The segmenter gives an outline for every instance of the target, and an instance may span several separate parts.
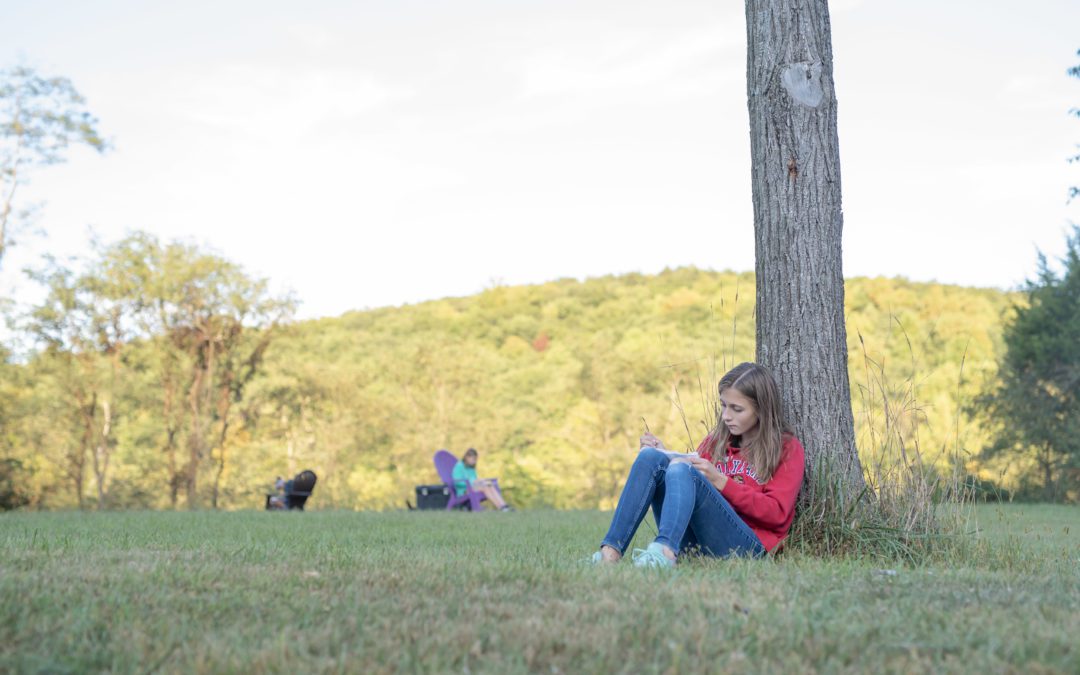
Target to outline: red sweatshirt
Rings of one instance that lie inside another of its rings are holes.
[[[701,456],[711,461],[729,478],[721,493],[744,521],[755,533],[768,551],[772,551],[786,536],[793,520],[795,503],[803,481],[805,457],[803,447],[798,439],[791,435],[785,435],[780,461],[769,481],[763,484],[759,483],[754,469],[742,458],[740,448],[728,446],[726,456],[714,461],[712,456],[710,438],[703,441],[698,451]]]

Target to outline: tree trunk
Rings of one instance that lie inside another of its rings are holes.
[[[178,463],[177,455],[178,445],[177,441],[181,425],[176,416],[182,414],[183,405],[177,401],[179,378],[175,358],[169,351],[171,347],[167,344],[162,344],[160,348],[165,351],[162,358],[160,381],[163,396],[162,403],[162,418],[164,422],[165,442],[162,450],[166,456],[169,479],[168,481],[170,506],[173,510],[177,510],[179,499],[179,490],[185,480]]]
[[[202,383],[205,375],[197,356],[194,367],[195,371],[188,393],[188,402],[191,415],[191,428],[188,438],[188,448],[189,452],[185,480],[187,505],[190,510],[198,509],[197,481],[199,464],[203,454],[204,431],[201,404],[201,397]]]
[[[170,508],[176,510],[178,503],[178,493],[181,482],[181,477],[177,468],[176,451],[176,430],[168,426],[165,450],[169,475],[169,486]]]
[[[1049,502],[1055,502],[1057,497],[1053,477],[1053,467],[1052,448],[1050,444],[1046,443],[1043,447],[1042,458],[1039,463],[1042,464],[1044,485],[1044,499]]]
[[[842,211],[836,100],[834,94],[830,25],[827,0],[747,0],[748,61],[747,66],[756,256],[756,323],[757,361],[774,372],[782,392],[786,415],[807,450],[808,470],[820,462],[847,495],[859,496],[865,484],[856,449],[847,364],[847,342],[844,318],[844,283],[841,260]],[[816,486],[807,481],[808,494],[812,499]]]
[[[163,409],[165,424],[165,433],[166,437],[164,451],[166,455],[169,478],[169,486],[170,506],[174,511],[178,505],[178,492],[182,479],[177,464],[177,436],[178,430],[173,418],[173,402],[174,394],[171,381],[166,386]]]
[[[97,394],[93,392],[88,401],[82,389],[76,389],[75,397],[80,416],[81,430],[80,447],[78,453],[78,459],[76,463],[78,499],[79,510],[85,509],[84,495],[85,467],[87,454],[94,454],[94,429],[97,406]]]
[[[107,506],[107,497],[106,482],[110,459],[110,450],[109,445],[112,426],[112,408],[110,400],[106,398],[101,405],[103,417],[102,423],[98,438],[93,450],[93,467],[97,486],[98,504],[98,510],[104,510]]]
[[[227,366],[223,375],[224,381],[219,384],[217,407],[217,413],[221,426],[217,441],[218,452],[217,463],[212,490],[212,508],[217,509],[220,495],[220,486],[226,466],[226,444],[228,439],[229,423],[229,415],[231,407],[231,389],[232,371]]]
[[[67,463],[66,472],[72,483],[72,488],[76,496],[77,504],[79,510],[84,510],[85,506],[84,495],[85,471],[85,446],[81,443],[76,444],[72,444],[67,455]]]

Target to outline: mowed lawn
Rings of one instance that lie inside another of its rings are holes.
[[[978,532],[965,552],[914,568],[882,560],[818,559],[792,554],[761,561],[694,561],[667,572],[619,566],[597,569],[580,564],[602,538],[609,514],[594,512],[445,513],[441,512],[28,513],[0,514],[0,672],[52,673],[245,672],[673,673],[682,672],[1080,672],[1080,507],[989,505],[976,509]],[[650,534],[651,515],[638,540]]]

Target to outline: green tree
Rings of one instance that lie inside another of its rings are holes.
[[[1060,273],[1040,253],[1037,277],[1026,284],[1024,295],[1027,303],[1016,305],[1004,329],[1005,352],[1001,362],[998,385],[980,400],[985,406],[985,417],[996,428],[995,441],[983,450],[984,458],[1001,460],[1016,465],[1028,486],[1041,480],[1041,496],[1048,500],[1076,500],[1080,479],[1080,227],[1073,225]]]
[[[492,289],[473,297],[447,299],[296,323],[270,332],[273,341],[253,377],[233,394],[227,410],[216,405],[225,373],[200,369],[186,347],[191,325],[177,309],[200,295],[196,278],[211,282],[210,265],[198,274],[185,272],[203,252],[137,235],[114,248],[98,249],[85,267],[135,300],[124,309],[126,337],[115,396],[107,499],[109,508],[174,508],[185,504],[195,408],[201,412],[205,443],[195,465],[199,503],[211,505],[215,476],[219,476],[218,508],[257,508],[267,478],[310,468],[320,475],[314,508],[400,508],[417,484],[438,481],[430,458],[437,448],[479,448],[484,472],[498,476],[514,505],[566,508],[613,508],[644,424],[679,446],[694,447],[714,418],[715,380],[734,363],[754,357],[753,275],[690,269]],[[851,372],[860,394],[856,417],[858,438],[900,430],[932,460],[959,435],[976,456],[987,438],[982,424],[957,430],[952,411],[996,377],[1003,311],[1016,297],[993,289],[973,289],[886,279],[850,279],[846,297]],[[13,485],[24,486],[29,508],[68,508],[76,505],[73,484],[82,469],[87,502],[93,500],[95,478],[90,450],[80,455],[80,430],[62,360],[45,350],[0,362],[0,461],[9,460]],[[881,419],[878,388],[901,388],[903,421]],[[247,319],[233,365],[241,365],[265,334]],[[109,361],[95,349],[96,384],[108,385]],[[865,380],[866,359],[887,368],[888,381]],[[197,369],[203,379],[194,408],[190,396]],[[216,343],[213,360],[222,367],[222,342]],[[876,454],[862,457],[868,468],[880,460]],[[962,359],[964,374],[961,391],[956,371]]]
[[[127,343],[135,337],[131,320],[134,306],[125,286],[117,283],[112,271],[99,265],[86,265],[87,270],[79,274],[51,259],[46,268],[30,275],[49,290],[46,298],[32,310],[28,328],[35,339],[45,347],[42,357],[53,364],[52,372],[59,379],[58,396],[67,402],[76,424],[78,440],[68,453],[70,473],[78,502],[82,506],[83,471],[87,456],[94,474],[99,510],[107,506],[109,474],[115,442],[115,432],[121,413],[122,390],[126,382],[123,354]]]
[[[9,351],[0,345],[0,511],[9,510],[27,505],[31,501],[28,480],[28,472],[22,461],[13,456],[15,447],[23,443],[23,438],[17,427],[21,421],[20,400],[26,390],[22,369],[9,362]]]
[[[226,472],[230,435],[235,415],[234,404],[243,399],[245,388],[262,366],[264,355],[279,328],[289,320],[296,305],[292,298],[271,295],[266,280],[249,278],[241,267],[223,258],[180,243],[161,245],[153,236],[139,232],[104,250],[100,266],[114,287],[124,289],[135,309],[132,316],[158,350],[162,421],[170,469],[170,488],[174,500],[179,487],[184,487],[189,508],[198,507],[200,474],[210,481],[210,506],[218,508],[223,476]],[[176,459],[182,433],[187,446],[186,462],[181,463]]]
[[[107,148],[97,129],[98,121],[85,109],[85,101],[68,79],[59,77],[44,77],[26,66],[0,71],[0,265],[12,238],[18,216],[25,216],[26,210],[16,211],[16,195],[19,187],[27,182],[28,173],[33,167],[60,163],[65,161],[68,148],[73,144],[82,143],[101,153]]]
[[[293,311],[293,300],[270,295],[265,281],[249,278],[237,264],[180,243],[164,245],[143,232],[109,245],[95,245],[93,256],[82,261],[77,270],[53,261],[31,277],[46,287],[47,297],[33,309],[24,327],[39,348],[27,365],[34,373],[34,396],[23,396],[26,419],[0,418],[3,430],[11,429],[6,455],[19,461],[45,455],[81,508],[92,478],[96,484],[98,509],[111,505],[110,493],[117,471],[122,475],[120,503],[160,503],[162,477],[167,480],[171,505],[176,506],[178,492],[184,491],[191,508],[206,500],[218,507],[234,433],[243,423],[236,405],[244,401],[246,387],[260,370],[267,347]],[[3,387],[0,400],[19,398]],[[44,452],[33,452],[30,441],[36,442]]]

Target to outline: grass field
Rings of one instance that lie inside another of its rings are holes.
[[[608,514],[592,512],[439,513],[433,512],[365,513],[20,513],[0,515],[0,672],[284,672],[644,673],[709,672],[1080,672],[1080,509],[1075,506],[979,506],[978,533],[962,554],[914,568],[878,560],[814,559],[794,554],[763,561],[692,561],[673,571],[638,570],[626,564],[600,569],[580,565],[606,530]]]

